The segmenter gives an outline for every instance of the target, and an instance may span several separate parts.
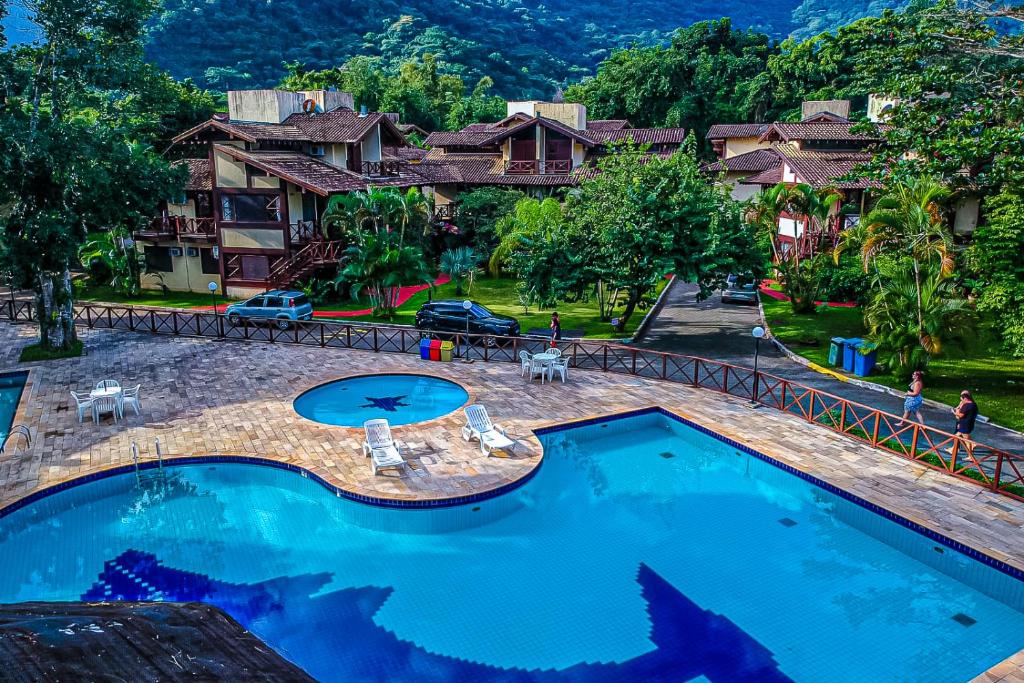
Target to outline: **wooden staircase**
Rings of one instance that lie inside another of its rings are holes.
[[[268,290],[277,289],[285,289],[294,283],[311,275],[322,267],[337,264],[344,249],[344,243],[340,241],[330,241],[319,238],[315,238],[285,261],[273,269],[266,278],[266,286]]]

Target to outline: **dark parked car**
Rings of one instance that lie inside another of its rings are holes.
[[[721,299],[723,303],[756,304],[758,300],[758,293],[756,284],[754,280],[751,276],[743,275],[729,275],[726,282],[726,286],[722,292]]]
[[[305,294],[299,291],[293,291],[271,290],[245,301],[229,305],[225,310],[230,324],[235,325],[241,324],[243,319],[272,321],[278,328],[283,330],[288,329],[294,321],[312,319],[313,309]]]
[[[513,317],[496,314],[474,301],[467,313],[462,300],[438,300],[427,302],[421,306],[416,315],[416,327],[422,330],[440,332],[467,332],[467,315],[470,334],[479,334],[501,336],[518,336],[520,331],[519,322]]]

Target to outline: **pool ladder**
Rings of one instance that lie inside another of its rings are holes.
[[[139,452],[137,444],[133,441],[131,444],[131,456],[134,466],[137,484],[141,486],[141,478],[139,460]],[[155,442],[155,449],[158,461],[158,470],[161,475],[163,472],[163,466],[162,453],[160,439],[156,437]]]
[[[32,442],[30,429],[25,425],[21,424],[17,424],[12,426],[10,431],[6,437],[0,445],[0,453],[6,452],[6,449],[11,440],[19,436],[23,437],[25,442],[25,449],[31,448]]]

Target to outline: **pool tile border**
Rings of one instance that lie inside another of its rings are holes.
[[[603,416],[538,428],[533,431],[538,437],[548,434],[645,415],[660,414],[719,441],[746,454],[768,463],[816,486],[943,545],[1024,583],[1024,572],[1007,563],[992,557],[958,541],[838,487],[820,478],[799,469],[678,414],[661,406],[652,406]]]

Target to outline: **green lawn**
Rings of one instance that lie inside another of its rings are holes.
[[[531,306],[526,313],[517,302],[514,279],[485,277],[477,279],[471,292],[466,292],[462,297],[456,297],[454,284],[449,283],[435,288],[432,295],[434,299],[467,298],[477,301],[496,313],[517,317],[524,333],[533,328],[549,329],[551,310],[559,311],[563,331],[582,329],[587,338],[622,338],[632,333],[642,320],[646,311],[636,311],[629,322],[625,334],[614,332],[609,323],[600,321],[596,302],[580,303],[560,303],[553,309],[541,309]],[[429,298],[426,290],[415,295],[400,307],[393,322],[400,324],[414,324],[415,311]],[[387,322],[369,315],[345,319]],[[367,302],[357,306],[339,310],[350,310],[368,307]],[[657,293],[661,292],[667,282],[667,279],[658,285]],[[332,310],[331,306],[320,306],[317,310]]]
[[[1024,359],[1011,359],[989,335],[982,333],[978,338],[957,348],[947,348],[943,355],[933,358],[927,370],[924,396],[953,406],[958,402],[960,391],[966,388],[972,391],[982,413],[998,424],[1024,432]],[[828,367],[829,340],[833,337],[860,337],[865,333],[861,309],[821,307],[816,315],[794,315],[788,302],[761,297],[766,320],[774,336],[794,352],[820,365]],[[871,381],[899,389],[904,389],[907,383],[888,374],[871,375]]]
[[[637,310],[633,315],[624,334],[614,332],[609,323],[600,321],[596,302],[580,303],[561,303],[554,309],[540,310],[533,306],[525,313],[517,301],[515,289],[516,281],[509,278],[482,277],[475,281],[472,291],[456,298],[454,285],[450,283],[434,288],[432,295],[426,290],[416,294],[401,306],[392,320],[371,316],[355,316],[336,319],[340,321],[360,321],[414,325],[416,311],[431,295],[434,299],[469,298],[482,304],[496,313],[517,317],[524,333],[533,328],[549,329],[551,310],[557,310],[561,318],[563,332],[582,329],[586,337],[611,339],[625,337],[632,333],[643,319],[647,310]],[[211,295],[202,293],[172,292],[165,294],[152,290],[144,290],[139,297],[131,298],[116,293],[109,287],[90,287],[77,285],[76,298],[81,301],[97,301],[130,305],[184,308],[204,307],[212,305]],[[352,311],[370,308],[370,301],[364,298],[359,300],[340,300],[314,306],[316,312]],[[664,279],[658,286],[656,294],[660,293],[668,281]],[[228,301],[218,295],[218,304]]]
[[[173,291],[165,294],[158,290],[143,290],[138,297],[128,297],[113,291],[110,286],[82,286],[76,284],[75,295],[76,300],[83,301],[95,301],[140,306],[152,306],[181,308],[210,307],[213,303],[213,298],[209,293],[189,292],[179,292]],[[217,299],[217,304],[223,304],[231,301],[218,294]]]

